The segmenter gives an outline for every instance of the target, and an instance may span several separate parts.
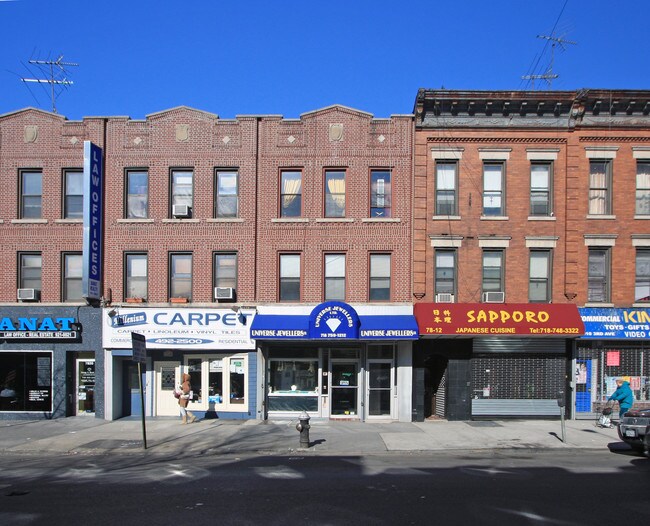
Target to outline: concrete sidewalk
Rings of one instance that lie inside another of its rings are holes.
[[[618,438],[616,429],[599,429],[592,420],[566,421],[566,442],[561,441],[562,434],[560,421],[538,420],[474,421],[470,422],[429,421],[421,423],[370,423],[311,420],[310,449],[299,449],[299,434],[295,428],[296,420],[266,421],[206,420],[182,426],[178,418],[148,418],[146,422],[147,454],[180,456],[202,454],[290,454],[295,453],[321,455],[367,455],[391,452],[418,452],[456,450],[541,449],[587,449],[628,448]],[[71,417],[54,420],[22,421],[0,421],[0,453],[7,454],[139,454],[144,453],[142,423],[140,417],[109,421],[88,417]]]

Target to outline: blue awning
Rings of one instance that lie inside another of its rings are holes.
[[[363,340],[416,340],[419,336],[417,324],[414,315],[358,315],[358,325],[352,330],[342,324],[331,324],[328,330],[316,330],[313,326],[313,317],[310,325],[310,315],[291,315],[257,314],[253,320],[251,327],[251,338],[258,340]]]

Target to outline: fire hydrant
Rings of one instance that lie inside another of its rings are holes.
[[[310,417],[304,410],[299,417],[299,421],[296,425],[296,429],[300,432],[300,448],[309,448],[309,442],[310,444],[309,435],[310,423],[309,425]]]

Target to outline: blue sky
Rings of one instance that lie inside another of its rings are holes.
[[[536,35],[555,35],[578,43],[555,51],[553,72],[560,76],[551,84],[554,90],[589,88],[650,89],[650,52],[647,23],[650,10],[647,0],[631,0],[618,4],[604,0],[508,0],[443,2],[434,0],[333,0],[317,2],[306,0],[196,0],[180,1],[156,0],[0,0],[0,115],[30,106],[52,111],[48,87],[21,82],[20,77],[45,77],[45,73],[27,62],[31,59],[55,59],[59,56],[80,66],[67,68],[73,84],[56,97],[57,112],[71,119],[101,115],[126,115],[135,119],[183,104],[228,118],[246,114],[279,114],[289,118],[333,104],[345,105],[382,117],[411,111],[419,87],[478,90],[519,90],[533,87],[520,76],[544,73],[551,61],[551,45]],[[543,81],[536,81],[534,88],[549,88]]]

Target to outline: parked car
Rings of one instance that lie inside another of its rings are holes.
[[[647,425],[644,440],[644,449],[643,451],[646,457],[650,459],[650,425]]]
[[[618,427],[618,434],[620,438],[634,449],[640,452],[647,451],[649,447],[650,436],[650,408],[648,409],[633,409],[625,413]]]

